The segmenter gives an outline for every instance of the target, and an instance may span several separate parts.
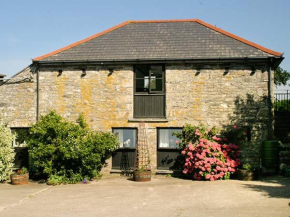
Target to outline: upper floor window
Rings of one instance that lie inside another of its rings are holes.
[[[135,68],[136,90],[135,88],[136,93],[149,93],[147,94],[154,93],[163,93],[164,91],[164,73],[163,66],[161,65],[151,65],[153,66],[147,65],[137,65]]]
[[[135,65],[134,70],[134,117],[139,118],[164,118],[165,116],[165,65]]]

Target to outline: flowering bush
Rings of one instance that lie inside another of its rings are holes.
[[[219,137],[212,132],[217,129],[212,130],[208,130],[204,131],[204,126],[200,127],[194,127],[194,137],[193,135],[190,143],[182,150],[181,154],[185,157],[184,168],[183,173],[186,174],[192,175],[193,178],[197,180],[208,180],[212,181],[216,180],[227,179],[230,177],[230,174],[235,172],[240,163],[239,156],[240,158],[240,151],[238,146],[232,143],[228,143],[228,139],[226,138]],[[237,130],[237,127],[234,127],[234,130]],[[188,124],[186,128],[189,128]]]

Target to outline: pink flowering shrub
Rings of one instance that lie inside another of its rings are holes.
[[[209,130],[205,132],[201,131],[198,127],[194,129],[194,141],[189,143],[181,152],[185,159],[184,164],[184,168],[183,173],[191,176],[197,180],[208,180],[212,181],[216,180],[227,179],[230,177],[230,174],[235,172],[237,167],[240,165],[240,151],[238,145],[230,143],[229,144],[227,139],[213,135],[213,131]]]

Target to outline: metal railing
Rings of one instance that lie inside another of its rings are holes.
[[[275,97],[274,106],[275,111],[284,112],[288,111],[289,113],[290,109],[290,93],[287,89],[287,91],[283,93],[275,93],[274,96]]]

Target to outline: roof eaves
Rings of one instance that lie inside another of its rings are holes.
[[[38,61],[59,53],[86,42],[110,32],[114,30],[122,27],[130,23],[153,23],[174,22],[196,22],[200,24],[218,32],[232,38],[256,48],[274,56],[282,57],[284,53],[280,53],[269,49],[254,43],[238,36],[221,29],[214,26],[198,19],[182,19],[178,20],[149,20],[131,21],[127,21],[101,32],[89,37],[62,48],[47,54],[34,58],[33,61]]]

